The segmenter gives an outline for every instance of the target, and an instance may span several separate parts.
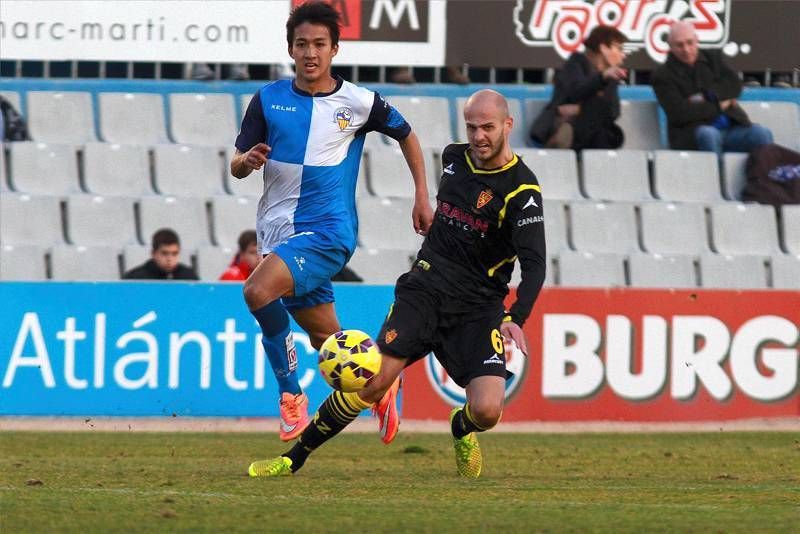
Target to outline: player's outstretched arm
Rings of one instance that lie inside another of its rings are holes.
[[[415,189],[415,201],[412,213],[412,220],[415,231],[422,235],[426,234],[432,222],[433,214],[430,204],[423,153],[418,139],[415,133],[411,131],[408,136],[398,142],[400,146],[405,159],[413,178]]]
[[[244,178],[250,174],[253,170],[259,170],[266,163],[267,157],[271,151],[271,147],[263,143],[258,143],[246,152],[242,152],[237,149],[231,160],[230,167],[231,174],[237,178]]]

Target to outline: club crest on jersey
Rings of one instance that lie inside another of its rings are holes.
[[[339,107],[335,112],[334,117],[337,124],[341,131],[345,130],[349,125],[352,119],[352,109],[345,107]]]
[[[481,192],[477,200],[476,208],[480,209],[490,202],[493,197],[491,190],[486,189]]]
[[[386,332],[385,336],[385,340],[387,344],[389,344],[393,342],[397,337],[397,332],[395,329],[391,329]]]

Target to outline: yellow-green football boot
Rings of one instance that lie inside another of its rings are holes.
[[[268,477],[287,476],[292,475],[292,460],[284,456],[280,456],[272,459],[259,461],[251,463],[248,469],[249,476],[254,477]]]
[[[479,478],[482,467],[482,456],[479,443],[474,431],[460,438],[453,437],[457,468],[460,475],[469,478]],[[456,414],[462,408],[454,408],[450,415],[449,419],[452,427],[452,421]]]

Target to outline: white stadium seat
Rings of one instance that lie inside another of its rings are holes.
[[[683,255],[665,256],[658,254],[630,254],[628,261],[631,286],[646,288],[692,288],[697,286],[694,261],[692,257]]]
[[[151,258],[151,236],[147,239],[148,245],[129,245],[124,247],[122,253],[122,271],[125,272],[146,262]],[[183,258],[187,256],[186,252],[181,248],[181,262],[186,263]]]
[[[105,93],[101,92],[98,96],[100,133],[103,140],[110,143],[151,145],[170,142],[167,135],[163,98],[161,94],[132,93]]]
[[[15,142],[10,144],[10,154],[11,182],[15,191],[22,193],[53,195],[63,195],[81,192],[78,175],[78,163],[74,145],[58,144],[51,144],[40,142]]]
[[[662,147],[660,132],[657,101],[632,100],[620,100],[620,116],[617,123],[624,133],[624,141],[622,149],[656,150]]]
[[[12,105],[20,114],[25,115],[24,111],[21,106],[21,101],[20,94],[15,91],[0,91],[0,95]]]
[[[232,95],[225,93],[192,94],[186,93],[173,93],[169,95],[170,117],[170,128],[173,140],[177,143],[203,145],[211,145],[219,147],[233,145],[239,125],[236,120],[234,104]]]
[[[766,271],[764,258],[760,256],[738,256],[718,254],[705,254],[700,256],[700,279],[702,287],[709,288],[748,289],[759,289],[766,288]]]
[[[748,153],[737,153],[731,152],[723,154],[723,160],[722,164],[723,168],[723,188],[725,196],[728,200],[741,200],[743,191],[747,182],[746,169],[746,165],[748,157]]]
[[[119,267],[119,253],[117,247],[105,246],[81,246],[59,245],[53,247],[50,252],[52,275],[52,280],[69,281],[104,281],[119,280],[121,275]]]
[[[368,284],[382,284],[391,285],[395,283],[398,277],[409,270],[412,263],[416,256],[416,250],[383,249],[370,249],[358,246],[347,265]]]
[[[0,192],[5,192],[10,190],[10,187],[8,183],[8,176],[6,170],[6,145],[0,141]]]
[[[649,201],[653,199],[650,189],[648,166],[648,153],[643,150],[592,150],[588,149],[581,152],[582,160],[581,164],[584,190],[590,199],[609,201]]]
[[[554,149],[550,150],[528,148],[526,149],[515,149],[516,153],[522,158],[524,163],[531,169],[536,176],[542,190],[542,196],[546,199],[573,200],[583,200],[579,187],[577,162],[575,152],[571,150]]]
[[[626,254],[639,251],[637,233],[635,209],[633,204],[628,203],[572,202],[570,206],[571,234],[571,242],[575,250],[582,252]]]
[[[362,197],[357,199],[357,204],[359,219],[359,243],[366,248],[385,249],[418,250],[423,238],[415,233],[412,224],[411,214],[413,203],[412,199],[392,199],[373,197]]]
[[[531,127],[542,111],[546,107],[549,102],[548,100],[532,98],[528,98],[524,100],[524,108],[525,124],[524,128],[526,133],[526,145],[522,146],[529,146],[528,140]]]
[[[164,228],[170,228],[178,234],[182,248],[187,254],[191,254],[197,247],[211,244],[210,242],[205,200],[193,197],[151,196],[141,198],[139,202],[140,222],[140,235],[143,242],[149,244],[154,233],[158,230]]]
[[[127,197],[105,197],[97,195],[73,195],[66,198],[66,227],[69,240],[71,244],[93,246],[110,245],[120,247],[130,244],[138,244],[134,210],[134,199]]]
[[[642,242],[644,250],[651,253],[698,255],[710,251],[708,240],[708,232],[706,227],[704,207],[700,204],[690,203],[653,202],[641,204],[640,210]]]
[[[573,287],[621,287],[626,285],[625,276],[624,260],[623,256],[616,254],[594,254],[587,252],[571,252],[567,251],[558,255],[560,286]]]
[[[448,98],[442,97],[392,96],[385,99],[400,112],[420,139],[420,145],[439,151],[454,141],[451,131],[451,124]]]
[[[72,143],[77,144],[96,141],[92,96],[89,92],[28,91],[26,95],[27,99],[27,121],[32,139],[42,142],[57,143]]]
[[[800,255],[800,205],[784,205],[781,209],[781,224],[784,249],[791,254]]]
[[[741,101],[738,101],[744,109],[753,123],[758,123],[772,130],[774,142],[800,152],[800,106],[793,102]]]
[[[544,215],[546,248],[548,256],[557,254],[563,250],[569,249],[568,241],[567,220],[567,215],[564,202],[556,200],[546,200],[543,207]]]
[[[776,215],[773,206],[757,204],[749,204],[728,202],[710,205],[712,241],[715,251],[722,254],[741,255],[768,255],[780,253]]]
[[[0,215],[2,223],[0,227],[0,243],[15,245],[36,245],[44,247],[63,243],[62,221],[60,205],[60,198],[52,196],[5,193],[0,196]]]
[[[772,282],[772,287],[778,289],[783,289],[800,290],[800,255],[776,255],[771,258]]]
[[[415,190],[413,180],[401,150],[397,148],[388,147],[383,149],[369,151],[369,190],[374,194],[381,197],[402,198],[409,198],[413,199]],[[436,194],[438,177],[436,161],[433,150],[423,148],[423,154],[429,193],[432,196]]]
[[[150,162],[147,149],[143,146],[129,145],[123,145],[112,143],[87,143],[84,147],[84,184],[87,190],[91,193],[108,196],[123,196],[136,197],[154,194],[150,173]]]
[[[720,187],[718,160],[716,154],[709,152],[699,152],[660,150],[654,152],[654,188],[657,197],[663,200],[682,202],[715,202],[723,200]]]
[[[229,265],[237,253],[238,247],[230,247],[204,246],[197,249],[197,274],[201,280],[210,281],[220,280],[219,278]]]
[[[158,191],[165,195],[206,197],[225,194],[223,182],[223,162],[218,148],[209,146],[170,145],[165,144],[154,147],[155,184]]]
[[[45,256],[45,249],[37,245],[17,245],[3,244],[0,248],[0,280],[13,281],[37,281],[46,279]]]
[[[234,177],[230,172],[230,163],[236,151],[235,147],[232,146],[225,149],[224,173],[226,190],[231,194],[235,196],[245,196],[258,198],[262,195],[264,186],[263,178],[264,170],[256,170],[246,177],[241,179]]]
[[[236,246],[240,234],[246,230],[255,230],[258,201],[250,197],[218,196],[211,199],[212,226],[215,243],[221,247],[229,247]]]

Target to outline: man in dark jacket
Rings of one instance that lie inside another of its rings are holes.
[[[736,73],[724,64],[719,51],[700,50],[695,29],[692,23],[685,21],[677,21],[671,25],[668,41],[670,50],[666,63],[655,71],[652,84],[659,103],[667,115],[669,141],[671,149],[712,151],[718,154],[724,152],[748,152],[758,146],[774,142],[769,129],[751,122],[737,100],[742,91],[742,84]]]
[[[198,276],[192,268],[179,262],[180,246],[178,235],[172,229],[160,229],[153,234],[152,241],[152,257],[147,262],[124,273],[122,279],[182,280],[199,280]]]

